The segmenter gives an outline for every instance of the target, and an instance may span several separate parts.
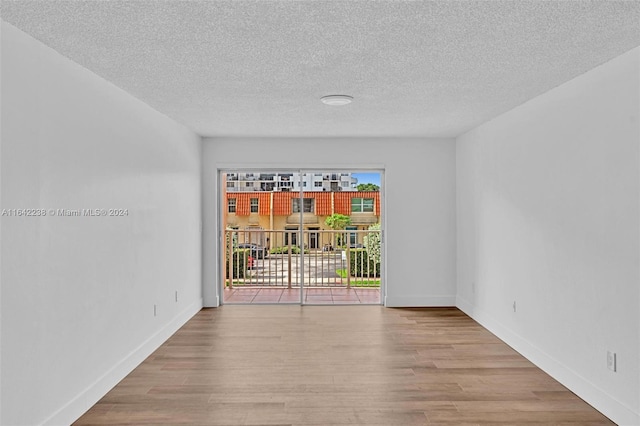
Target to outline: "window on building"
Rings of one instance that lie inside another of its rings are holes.
[[[347,181],[342,181],[341,184],[342,187],[347,187],[349,186],[349,182]]]
[[[227,188],[231,188],[235,187],[235,182],[226,182],[226,184]]]
[[[251,182],[245,182],[245,187],[249,187],[253,186],[253,183]]]
[[[352,212],[356,213],[363,212],[374,212],[374,198],[352,198],[351,203],[351,208]]]
[[[259,206],[258,202],[258,198],[251,198],[250,201],[250,212],[253,213],[258,213],[258,206]]]
[[[228,201],[228,212],[231,213],[236,213],[236,198],[229,198]]]
[[[318,181],[314,182],[314,187],[322,187],[323,183],[321,181]]]
[[[315,200],[311,198],[306,198],[304,199],[303,200],[303,212],[306,213],[313,213],[314,211],[314,204]],[[292,207],[293,213],[299,213],[300,211],[300,200],[301,199],[297,198],[296,199],[292,199]]]

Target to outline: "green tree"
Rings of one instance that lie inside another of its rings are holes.
[[[329,227],[334,230],[340,230],[345,229],[345,227],[351,224],[351,218],[346,215],[335,213],[325,218],[325,224]]]
[[[357,190],[360,191],[379,191],[380,189],[381,188],[377,185],[372,183],[365,183],[361,184],[358,184],[357,186]]]
[[[325,224],[329,227],[334,230],[343,230],[347,226],[351,224],[351,218],[346,215],[335,213],[325,218]],[[339,235],[336,235],[336,246],[339,246],[341,243],[341,239]]]

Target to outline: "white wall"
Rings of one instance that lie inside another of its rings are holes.
[[[203,139],[204,273],[204,290],[205,305],[214,306],[219,302],[215,284],[218,280],[217,261],[218,169],[245,167],[257,169],[268,168],[296,169],[301,168],[337,168],[347,170],[369,167],[385,170],[383,219],[386,227],[386,260],[387,306],[451,306],[455,304],[455,142],[450,139],[221,139]]]
[[[200,138],[126,93],[46,47],[8,24],[2,23],[2,109],[1,204],[3,209],[129,209],[126,217],[2,217],[2,296],[1,317],[2,425],[67,424],[77,418],[201,307],[200,174]]]
[[[640,272],[639,225],[640,221],[639,49],[635,49],[459,137],[457,143],[458,306],[619,424],[640,424]],[[606,350],[616,351],[618,358],[618,373],[609,372],[606,365]]]

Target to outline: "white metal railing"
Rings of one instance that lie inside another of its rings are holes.
[[[295,288],[303,285],[307,287],[380,287],[380,241],[381,234],[379,230],[342,230],[338,231],[307,229],[274,230],[246,229],[246,230],[225,230],[224,246],[223,275],[226,287],[243,286],[255,286]]]

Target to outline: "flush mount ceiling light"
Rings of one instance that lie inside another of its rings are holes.
[[[333,106],[341,106],[346,105],[352,102],[353,98],[352,96],[344,95],[329,95],[321,98],[321,101],[325,104]]]

